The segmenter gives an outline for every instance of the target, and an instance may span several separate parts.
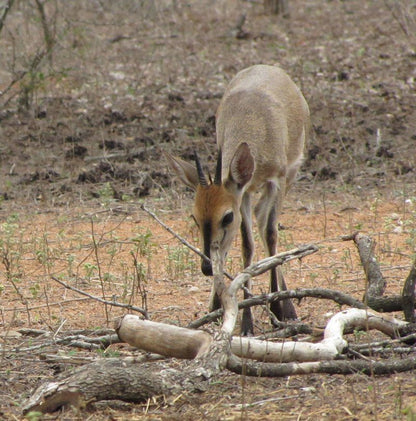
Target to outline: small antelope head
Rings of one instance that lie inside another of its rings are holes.
[[[221,257],[221,266],[223,266],[226,256],[237,233],[241,223],[240,208],[243,194],[254,173],[254,159],[247,143],[241,143],[234,154],[230,162],[226,178],[222,181],[222,153],[219,151],[214,181],[207,181],[197,155],[195,155],[196,167],[176,157],[166,154],[170,166],[184,183],[196,192],[193,210],[193,217],[199,229],[204,255],[211,258],[211,250],[218,249]],[[207,276],[213,275],[212,267],[209,261],[202,259],[201,270]]]

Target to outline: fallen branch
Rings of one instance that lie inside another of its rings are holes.
[[[331,300],[341,305],[347,305],[352,307],[364,309],[368,307],[365,304],[349,295],[339,291],[321,288],[314,288],[312,289],[301,289],[281,291],[251,297],[251,298],[239,302],[238,307],[240,309],[266,304],[278,300],[282,300],[290,298],[299,300],[307,297],[325,299]],[[188,328],[198,328],[206,324],[214,321],[223,315],[223,309],[218,309],[188,324]],[[281,323],[285,328],[288,324]]]
[[[354,234],[342,237],[344,241],[353,240],[357,247],[363,268],[366,275],[367,284],[366,291],[364,298],[365,303],[371,308],[379,312],[384,312],[403,311],[407,321],[414,322],[414,313],[415,301],[414,290],[416,282],[416,258],[413,263],[409,274],[405,282],[404,288],[401,296],[383,296],[386,286],[386,282],[381,272],[378,262],[374,255],[375,241],[369,237],[359,233]]]
[[[231,333],[234,328],[238,310],[236,294],[247,278],[266,271],[275,265],[313,253],[317,250],[317,246],[309,245],[265,259],[247,268],[227,288],[221,278],[213,279],[220,284],[216,290],[220,292],[225,311],[223,327],[211,338],[202,332],[190,330],[189,337],[194,339],[186,343],[194,344],[194,348],[191,347],[191,354],[199,357],[189,361],[185,361],[180,364],[170,362],[166,365],[150,364],[135,364],[130,361],[102,361],[90,364],[75,371],[73,375],[57,382],[46,383],[38,388],[24,406],[24,413],[31,411],[52,412],[64,405],[79,407],[94,401],[106,399],[117,399],[136,402],[144,401],[157,395],[170,395],[174,393],[192,392],[204,390],[208,385],[208,381],[225,368],[231,352]],[[168,327],[162,333],[159,329],[154,336],[151,331],[145,342],[153,347],[162,343],[161,351],[166,348],[162,341],[170,328],[172,333],[171,341],[175,341],[176,333],[180,332],[177,346],[184,344],[182,328]],[[121,336],[130,330],[124,328],[121,321],[116,327]],[[214,250],[212,261],[214,265],[218,264],[219,259]],[[123,320],[130,320],[135,316],[129,315]],[[200,335],[203,335],[195,341],[195,334]],[[64,285],[63,281],[57,281]]]
[[[371,238],[360,233],[355,233],[349,237],[344,237],[344,240],[352,239],[357,247],[362,265],[366,276],[367,286],[364,301],[366,301],[367,297],[379,297],[383,295],[386,287],[386,282],[380,270],[378,262],[374,255],[375,241]]]
[[[96,337],[92,338],[84,335],[79,334],[77,335],[70,335],[59,338],[55,338],[45,341],[44,340],[37,344],[26,347],[18,346],[13,348],[5,349],[9,352],[17,353],[20,352],[31,352],[51,346],[63,345],[85,349],[91,350],[98,349],[104,349],[110,345],[114,343],[118,343],[120,338],[115,334],[105,335],[100,337]]]
[[[156,362],[141,364],[142,360],[133,358],[121,359],[102,360],[77,368],[70,377],[61,380],[44,384],[39,387],[23,406],[23,414],[33,411],[39,411],[43,413],[53,412],[63,406],[71,405],[77,408],[84,407],[91,402],[116,399],[131,402],[145,402],[155,396],[178,394],[186,392],[191,393],[204,391],[208,387],[209,381],[225,368],[229,353],[229,337],[223,333],[219,333],[214,338],[209,350],[203,357],[189,361],[184,361],[180,365],[176,361],[164,362]]]
[[[336,374],[351,374],[360,373],[368,375],[383,375],[413,370],[416,368],[416,357],[410,357],[406,359],[397,359],[385,361],[368,361],[364,360],[346,361],[326,361],[316,362],[294,363],[274,364],[270,363],[246,362],[235,356],[231,356],[227,362],[227,368],[231,371],[238,374],[244,374],[249,376],[276,377],[280,377],[293,375],[317,373]]]
[[[343,335],[353,330],[377,329],[392,338],[415,331],[415,325],[395,319],[366,308],[352,308],[341,312],[332,317],[324,331],[324,339],[318,343],[291,341],[276,343],[249,338],[231,338],[238,312],[237,293],[249,279],[287,261],[314,253],[318,248],[313,245],[308,245],[260,261],[245,269],[227,286],[224,281],[218,250],[212,250],[211,259],[214,272],[218,274],[214,278],[215,289],[219,295],[224,308],[222,329],[212,337],[204,332],[145,321],[134,315],[126,315],[116,327],[119,337],[131,344],[149,351],[182,358],[195,358],[190,360],[138,364],[139,360],[129,359],[96,362],[78,369],[69,378],[40,386],[24,407],[25,412],[36,410],[49,413],[64,405],[70,404],[78,407],[97,400],[112,399],[141,402],[158,395],[169,395],[176,393],[203,391],[222,369],[227,368],[237,373],[244,373],[251,376],[281,376],[313,373],[347,374],[358,372],[369,374],[384,374],[408,370],[416,368],[416,357],[389,361],[375,361],[373,357],[365,357],[357,351],[352,352],[361,359],[347,362],[345,353],[348,344]],[[259,298],[263,303],[272,300],[307,296],[305,290],[283,292],[246,300],[245,305],[252,306]],[[350,302],[359,307],[366,307],[363,303],[336,292],[324,290],[313,290],[316,296],[333,299],[340,303]]]
[[[75,287],[71,286],[55,277],[51,275],[51,279],[68,289],[76,292],[80,294],[88,297],[94,300],[104,304],[123,308],[141,313],[147,320],[148,314],[146,310],[140,307],[134,306],[130,304],[125,304],[114,301],[108,301],[96,296],[90,294],[86,292]]]
[[[388,315],[381,315],[371,310],[355,309],[349,309],[338,313],[331,318],[324,331],[324,339],[318,343],[314,343],[294,341],[287,341],[279,343],[244,337],[234,337],[231,341],[231,352],[239,357],[252,359],[266,362],[315,361],[335,359],[347,348],[348,343],[343,337],[344,332],[350,332],[357,328],[365,330],[376,329],[391,337],[396,337],[400,328],[408,323],[396,319]],[[211,337],[207,333],[154,322],[144,321],[137,316],[127,315],[120,322],[116,330],[121,340],[142,350],[171,357],[184,358],[193,358],[204,353],[211,343]]]

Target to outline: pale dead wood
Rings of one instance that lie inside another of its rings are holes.
[[[231,351],[239,357],[252,359],[266,362],[317,361],[334,359],[343,353],[349,343],[343,338],[344,333],[357,329],[371,330],[376,329],[391,337],[396,337],[399,329],[408,324],[389,315],[382,315],[372,310],[356,309],[348,309],[333,316],[328,323],[324,331],[324,339],[318,343],[314,343],[294,341],[287,341],[279,343],[244,337],[233,337],[231,341]],[[120,339],[143,350],[152,352],[167,356],[174,356],[180,358],[192,358],[205,352],[211,342],[211,336],[204,332],[187,329],[154,322],[142,321],[138,316],[127,315],[120,322],[117,328]],[[224,321],[222,329],[227,329],[228,322]]]
[[[359,254],[362,266],[366,275],[367,285],[364,302],[369,297],[378,297],[383,295],[386,287],[386,282],[381,272],[378,262],[374,255],[374,249],[376,244],[374,239],[360,233],[356,233],[353,237],[354,243],[356,244]]]
[[[141,364],[142,360],[133,358],[121,359],[101,360],[76,369],[73,374],[65,379],[41,385],[26,402],[23,407],[23,414],[32,411],[53,412],[63,406],[70,405],[79,408],[96,401],[116,399],[131,402],[144,402],[156,396],[164,395],[168,396],[185,392],[191,393],[204,391],[208,387],[209,381],[225,368],[230,350],[229,337],[223,333],[217,333],[209,349],[203,357],[192,360],[187,360],[179,364],[175,361],[165,363],[157,362]]]
[[[212,337],[208,333],[201,331],[188,329],[166,324],[153,322],[148,320],[141,320],[138,316],[132,315],[125,315],[117,324],[115,329],[121,341],[125,342],[142,350],[155,353],[169,357],[192,359],[206,352],[212,342]]]
[[[207,350],[201,354],[199,348],[195,355],[201,355],[190,362],[186,361],[179,365],[171,363],[162,366],[148,365],[139,365],[122,360],[114,362],[98,362],[82,367],[69,377],[60,381],[47,383],[38,388],[24,406],[24,413],[31,411],[52,412],[64,405],[71,405],[78,407],[97,400],[110,399],[118,399],[130,401],[142,401],[157,395],[166,395],[186,391],[192,392],[204,390],[210,380],[226,367],[228,358],[231,353],[231,333],[234,329],[238,308],[236,294],[238,290],[244,283],[247,277],[267,271],[271,266],[312,253],[317,250],[316,246],[310,245],[303,248],[273,256],[250,266],[227,287],[222,276],[215,276],[215,281],[221,294],[225,309],[224,322],[220,332],[215,334]],[[219,264],[218,256],[213,252],[213,265]],[[205,335],[201,342],[196,342],[206,347],[207,341]],[[117,330],[125,332],[119,324]],[[173,329],[175,334],[179,330]]]

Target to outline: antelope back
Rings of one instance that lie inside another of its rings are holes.
[[[255,191],[267,180],[275,178],[288,178],[288,185],[292,183],[295,175],[302,162],[305,143],[309,133],[309,108],[301,92],[287,74],[281,69],[275,66],[255,65],[240,72],[234,77],[227,88],[217,111],[216,121],[217,133],[217,143],[223,154],[223,177],[226,177],[226,171],[238,146],[243,142],[247,143],[254,158],[256,166],[256,170],[247,188],[250,191]]]

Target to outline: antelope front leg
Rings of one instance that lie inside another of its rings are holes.
[[[241,224],[242,248],[244,267],[247,267],[251,264],[254,251],[254,243],[252,231],[251,199],[249,194],[245,193],[242,200],[241,208],[240,208],[242,220]],[[253,336],[254,332],[253,320],[252,313],[250,308],[245,308],[243,311],[241,329],[241,336]],[[245,283],[246,290],[244,288],[244,299],[245,299],[250,297],[249,292],[251,288],[251,282],[250,280]]]
[[[285,192],[285,180],[280,179],[278,184],[273,181],[269,181],[264,188],[263,193],[256,208],[256,215],[261,236],[269,256],[275,255],[277,251],[277,216],[279,215]],[[270,308],[272,312],[279,320],[296,319],[297,315],[292,300],[288,299],[281,301],[275,301],[270,304]],[[287,289],[281,269],[271,268],[270,279],[270,288],[271,292],[275,292]]]

